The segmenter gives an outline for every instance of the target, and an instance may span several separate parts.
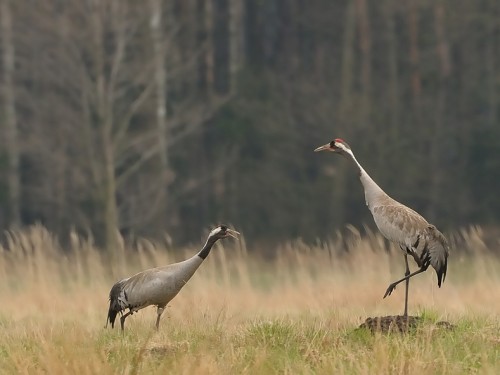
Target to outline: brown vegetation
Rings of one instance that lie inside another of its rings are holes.
[[[322,372],[352,370],[358,373],[382,372],[398,366],[413,366],[411,371],[453,373],[453,369],[463,371],[470,364],[467,358],[455,358],[459,350],[469,350],[472,357],[485,350],[480,368],[494,370],[492,356],[498,350],[500,301],[500,260],[485,246],[480,228],[472,228],[454,236],[454,249],[450,259],[449,274],[442,288],[437,289],[434,274],[426,273],[411,282],[410,314],[433,320],[447,320],[460,327],[437,338],[430,327],[414,338],[348,338],[367,317],[400,314],[403,306],[404,291],[400,287],[388,299],[381,299],[387,284],[403,272],[399,250],[386,251],[384,240],[378,235],[363,237],[353,234],[313,246],[297,241],[278,247],[272,260],[249,254],[243,241],[237,244],[218,243],[198,272],[167,308],[165,323],[157,334],[154,330],[155,309],[145,309],[130,318],[128,331],[123,337],[119,330],[104,330],[109,288],[117,278],[153,266],[165,264],[187,257],[196,251],[198,247],[189,247],[180,252],[162,244],[141,240],[131,249],[120,241],[125,258],[122,264],[111,264],[93,245],[91,240],[72,236],[70,248],[62,250],[51,234],[41,227],[33,227],[28,230],[9,234],[0,254],[0,297],[3,302],[0,311],[0,367],[12,373],[68,373],[136,373],[138,369],[160,373],[165,370],[176,373],[216,373],[289,371],[293,373],[311,370]],[[414,350],[412,358],[404,365],[400,356],[403,348]],[[433,345],[443,346],[443,353],[428,351]],[[470,343],[457,345],[466,334]]]

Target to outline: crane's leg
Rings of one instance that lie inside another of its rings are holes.
[[[427,270],[429,266],[429,264],[424,264],[420,269],[412,273],[411,273],[403,278],[389,285],[383,298],[385,298],[390,295],[397,285],[402,282],[406,280],[408,280],[412,277]]]
[[[158,332],[159,328],[159,324],[161,316],[164,310],[164,306],[162,307],[158,306],[157,311],[156,329]]]
[[[408,304],[409,284],[409,278],[407,278],[406,281],[405,300],[404,317],[407,317],[408,315]],[[410,271],[409,267],[407,254],[405,252],[404,256],[406,268],[405,273],[405,277],[407,277],[410,275]]]
[[[124,324],[126,317],[133,314],[133,311],[130,311],[120,317],[120,321],[122,333],[124,330]]]

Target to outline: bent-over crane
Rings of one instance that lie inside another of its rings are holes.
[[[390,295],[399,283],[406,281],[405,302],[404,316],[407,316],[408,308],[408,291],[410,278],[427,270],[430,264],[434,268],[437,274],[438,287],[445,280],[447,269],[447,260],[449,252],[449,248],[446,238],[434,225],[428,223],[421,215],[387,195],[374,181],[357,161],[349,145],[341,139],[337,139],[315,149],[314,152],[325,151],[330,151],[344,156],[351,160],[358,167],[360,179],[364,189],[366,203],[380,232],[389,240],[399,245],[404,254],[406,268],[405,277],[390,284],[385,293],[384,298]],[[408,261],[408,255],[412,256],[419,268],[416,272],[410,273]]]
[[[220,239],[230,236],[235,238],[240,233],[231,229],[224,225],[220,225],[211,231],[205,244],[201,250],[192,257],[184,261],[157,268],[148,269],[132,276],[119,281],[112,286],[109,296],[110,304],[106,324],[111,323],[111,327],[114,328],[114,324],[117,314],[121,313],[120,321],[122,332],[124,329],[124,323],[126,318],[136,312],[150,305],[157,305],[157,311],[156,328],[158,331],[160,318],[167,304],[173,299],[192,276],[211,251],[214,244]],[[123,313],[126,309],[130,309],[127,313]]]

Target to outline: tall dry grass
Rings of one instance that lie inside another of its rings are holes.
[[[325,340],[335,347],[346,332],[356,327],[367,317],[403,313],[404,286],[400,287],[389,298],[381,299],[388,284],[403,274],[404,263],[400,251],[390,246],[377,234],[360,235],[355,228],[350,228],[350,233],[312,246],[299,240],[279,246],[271,257],[253,255],[260,249],[247,249],[244,241],[223,240],[217,243],[211,254],[183,290],[170,304],[162,320],[159,334],[153,331],[155,309],[147,308],[127,319],[125,336],[117,330],[104,330],[109,290],[116,280],[144,269],[181,260],[194,254],[199,248],[174,249],[158,243],[140,239],[132,249],[120,242],[121,261],[112,263],[96,249],[91,240],[72,235],[69,247],[63,250],[57,240],[41,226],[35,226],[22,231],[9,233],[0,251],[0,367],[8,373],[69,373],[110,373],[163,372],[167,362],[169,371],[176,373],[266,372],[353,371],[357,373],[376,373],[385,369],[398,373],[399,365],[404,370],[405,356],[396,364],[386,360],[375,344],[364,354],[346,351],[342,362],[326,348],[322,351]],[[409,313],[430,315],[453,322],[478,320],[484,322],[484,334],[498,350],[500,299],[500,262],[498,258],[500,243],[496,239],[496,249],[487,248],[481,228],[469,228],[451,236],[453,246],[446,280],[442,288],[437,288],[435,271],[429,270],[411,280]],[[296,362],[290,353],[275,358],[277,364],[267,368],[269,348],[279,347],[280,338],[287,337],[301,348]],[[368,362],[379,355],[378,368],[357,360],[365,355]],[[426,373],[434,373],[432,368],[414,367]],[[440,373],[447,373],[455,367],[439,368]],[[317,339],[319,347],[309,347]],[[227,350],[218,348],[227,344]]]

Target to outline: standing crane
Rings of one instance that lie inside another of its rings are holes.
[[[408,316],[408,291],[410,278],[427,270],[430,264],[436,270],[438,286],[445,280],[447,269],[447,260],[449,252],[449,248],[446,238],[434,225],[430,224],[418,213],[393,199],[380,188],[357,161],[349,145],[341,139],[337,139],[315,149],[314,152],[325,151],[330,151],[344,156],[351,160],[358,167],[360,180],[364,189],[366,203],[380,232],[389,240],[399,245],[404,254],[406,269],[404,277],[390,284],[385,293],[384,298],[390,295],[399,283],[406,281],[404,317]],[[416,272],[410,273],[408,261],[408,255],[412,256],[419,268]]]
[[[132,276],[119,281],[112,286],[109,296],[110,304],[106,324],[111,323],[111,327],[114,328],[114,324],[117,314],[121,313],[120,321],[122,332],[124,329],[124,323],[126,318],[136,312],[148,306],[153,305],[157,306],[156,328],[158,331],[160,318],[167,304],[173,299],[192,276],[209,254],[214,244],[220,239],[230,236],[236,238],[239,232],[231,229],[224,225],[220,225],[211,231],[205,244],[201,250],[192,257],[184,261],[157,268],[148,269]],[[123,314],[126,309],[130,309],[127,313]]]

